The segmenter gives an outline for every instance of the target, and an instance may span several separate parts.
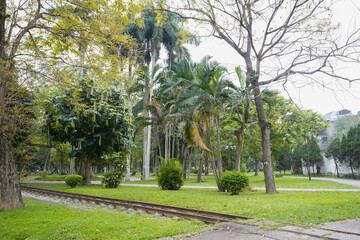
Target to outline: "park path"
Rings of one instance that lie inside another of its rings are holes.
[[[312,177],[312,179],[317,180],[329,181],[348,185],[356,187],[359,187],[356,189],[334,189],[318,188],[314,189],[304,188],[277,188],[277,191],[328,191],[335,192],[333,191],[348,192],[360,192],[360,180],[340,179],[330,178]],[[121,183],[120,186],[146,187],[158,187],[158,185],[152,184],[145,184],[125,183]],[[64,181],[45,181],[33,180],[27,179],[26,183],[64,183]],[[215,186],[189,186],[184,185],[186,186],[182,186],[182,188],[186,188],[207,189],[217,189],[217,187]],[[265,190],[265,188],[259,187],[254,187],[251,189],[258,190]],[[98,185],[102,183],[99,181],[91,181],[92,184]],[[293,177],[287,176],[287,178],[307,178],[305,177]],[[137,179],[133,179],[135,180],[130,180],[132,181],[139,180]]]
[[[353,186],[360,188],[360,180],[347,179],[337,178],[333,178],[315,177],[311,177],[311,179],[318,180],[334,182],[348,185]],[[308,177],[303,177],[289,176],[285,176],[288,178],[306,178]]]
[[[276,188],[277,191],[298,191],[319,192],[323,191],[328,192],[360,192],[360,187],[360,185],[356,185],[354,186],[359,186],[359,188],[357,189],[346,189],[324,188]],[[120,186],[139,187],[158,187],[158,185],[153,184],[149,184],[127,183],[120,183]],[[66,183],[63,181],[44,181],[35,180],[31,181],[26,181],[26,183]],[[182,188],[193,188],[212,189],[217,189],[217,187],[215,186],[182,186]],[[265,190],[265,188],[258,187],[254,187],[251,189],[258,190]],[[91,181],[91,184],[95,184],[98,185],[102,183],[99,181]],[[342,182],[338,182],[340,183],[351,185],[347,183],[346,182],[346,181]],[[335,179],[338,180],[348,180],[346,179]],[[322,178],[321,180],[327,180],[326,178]]]

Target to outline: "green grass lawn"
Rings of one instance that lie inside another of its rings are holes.
[[[305,188],[314,189],[318,188],[333,189],[352,189],[356,187],[338,183],[330,182],[319,180],[313,180],[309,181],[308,178],[300,178],[282,177],[280,178],[275,178],[275,183],[277,188]],[[185,180],[184,185],[187,186],[216,186],[215,180],[213,175],[202,176],[203,183],[196,183],[196,175],[191,175],[190,180]],[[250,185],[253,187],[264,187],[265,185],[264,176],[256,176],[250,175],[249,177]],[[122,182],[129,184],[153,184],[157,185],[157,179],[152,179],[147,181],[140,181]]]
[[[64,181],[65,179],[68,175],[50,174],[52,175],[48,175],[42,179],[44,180],[42,181]],[[33,174],[29,175],[28,174],[27,178],[32,178],[36,180],[41,180],[41,175],[37,174],[33,175]],[[95,175],[95,176],[90,179],[94,181],[101,180],[102,175]]]
[[[206,224],[196,221],[192,221],[181,219],[161,219],[157,218],[152,215],[142,215],[138,213],[127,215],[118,210],[96,209],[91,209],[88,211],[77,210],[62,206],[58,206],[34,201],[25,199],[26,208],[17,209],[10,211],[0,211],[0,239],[42,239],[46,240],[53,239],[151,239],[165,237],[198,230],[204,227]]]
[[[106,189],[99,185],[88,187],[82,186],[72,189],[65,186],[65,184],[43,184],[34,186],[48,188],[63,191],[93,195],[116,198],[158,203],[163,204],[187,207],[215,211],[236,214],[279,222],[284,222],[300,224],[312,224],[360,217],[360,192],[281,192],[275,195],[270,195],[266,194],[262,191],[253,192],[247,191],[235,196],[231,196],[226,193],[219,192],[215,189],[189,189],[183,188],[178,191],[164,191],[159,188],[145,187],[132,187],[122,186],[116,189]]]

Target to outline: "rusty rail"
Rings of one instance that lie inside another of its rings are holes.
[[[96,203],[97,204],[102,204],[111,205],[117,208],[117,206],[150,212],[181,217],[189,219],[195,219],[209,223],[220,222],[237,222],[238,219],[252,219],[252,218],[244,216],[214,212],[196,209],[164,205],[145,202],[118,199],[110,198],[88,195],[72,193],[57,191],[53,190],[22,186],[21,189],[25,191],[33,192],[55,196],[59,197],[63,197]]]

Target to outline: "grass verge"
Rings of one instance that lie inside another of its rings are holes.
[[[167,219],[156,218],[154,215],[142,215],[138,213],[127,215],[118,210],[96,209],[91,209],[88,211],[81,211],[62,206],[58,206],[25,199],[26,207],[9,211],[0,211],[0,239],[93,239],[151,239],[169,236],[195,231],[202,228],[206,225],[202,222],[171,218]]]
[[[89,187],[83,186],[71,189],[62,184],[42,184],[33,186],[47,188],[62,191],[86,194],[99,196],[140,201],[179,206],[208,210],[241,215],[257,218],[259,220],[269,220],[286,223],[307,224],[305,225],[356,218],[360,218],[360,192],[280,192],[275,195],[266,194],[262,191],[253,192],[247,191],[235,196],[230,196],[226,193],[219,192],[215,189],[189,189],[183,188],[178,191],[164,191],[159,188],[143,187],[127,187],[123,186],[116,189],[106,189],[98,185]]]
[[[330,182],[331,181],[313,180],[309,181],[308,178],[300,178],[284,177],[279,178],[275,178],[275,184],[277,188],[305,188],[314,189],[318,188],[331,189],[355,189],[356,187],[338,183]],[[185,180],[184,185],[187,186],[216,186],[215,180],[213,175],[202,176],[203,183],[196,183],[196,176],[192,174],[190,180]],[[249,176],[250,185],[253,187],[264,187],[265,185],[264,176]],[[152,179],[147,181],[139,181],[123,182],[129,184],[152,184],[157,185],[157,179]]]

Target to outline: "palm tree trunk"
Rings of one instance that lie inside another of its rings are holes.
[[[172,159],[176,158],[175,157],[175,146],[176,139],[175,135],[176,137],[175,129],[176,131],[175,127],[173,127],[172,138],[173,142],[172,140]]]
[[[223,166],[221,152],[221,148],[220,131],[220,123],[219,114],[217,114],[216,117],[216,121],[217,137],[217,155],[219,170],[219,177],[220,179],[223,172]]]
[[[148,126],[144,128],[144,143],[143,162],[143,174],[144,180],[149,180],[149,173],[150,161],[151,135],[151,125],[148,125]],[[151,117],[151,113],[149,111],[148,115],[150,119]]]
[[[169,138],[168,134],[169,136],[168,131],[168,123],[166,123],[165,126],[165,160],[166,162],[169,158],[168,157],[168,148],[169,150],[168,145],[168,138]]]
[[[214,176],[218,189],[220,192],[224,192],[225,190],[223,186],[221,185],[220,181],[220,177],[218,168],[217,168],[214,156],[214,153],[211,153],[211,162],[213,170]],[[208,139],[207,143],[210,149],[212,149],[211,138],[208,131],[207,132],[207,139]]]
[[[236,136],[237,140],[236,158],[235,159],[235,171],[240,171],[241,161],[241,157],[243,146],[244,140],[243,142],[244,136],[244,132],[245,128],[244,123],[238,130],[234,131],[234,135]]]
[[[203,182],[202,181],[201,177],[202,175],[203,157],[204,158],[205,151],[203,149],[202,154],[199,159],[199,163],[198,167],[197,178],[196,182],[199,183]]]
[[[193,149],[195,148],[191,147],[188,149],[188,159],[189,157],[188,161],[189,159],[188,164],[188,171],[187,180],[190,180],[191,169],[192,163]]]
[[[182,164],[183,170],[183,176],[185,180],[186,177],[186,172],[187,160],[186,162],[187,158],[188,148],[185,146],[183,153],[183,166]]]

